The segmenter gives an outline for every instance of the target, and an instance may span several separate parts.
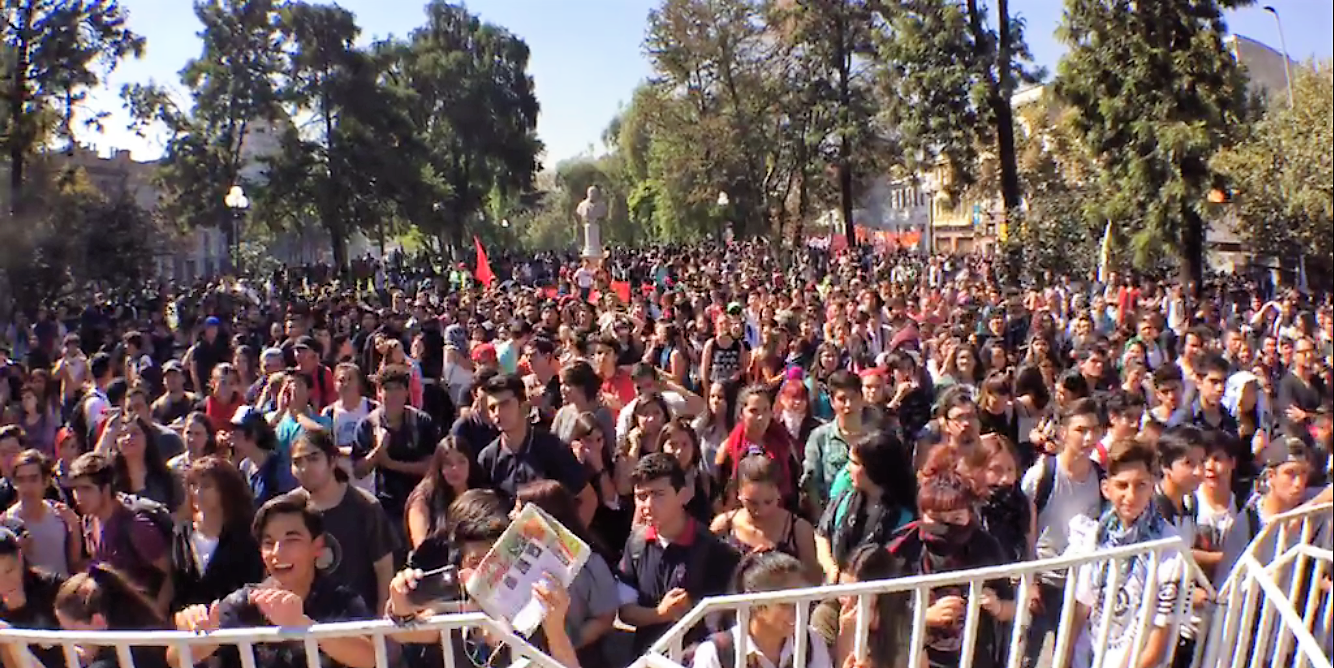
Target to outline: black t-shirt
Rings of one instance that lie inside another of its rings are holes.
[[[574,456],[570,448],[558,438],[544,430],[530,427],[523,445],[516,451],[512,451],[502,445],[503,436],[495,439],[478,454],[476,463],[490,485],[501,497],[504,508],[512,505],[520,487],[536,480],[549,479],[560,483],[574,495],[581,493],[589,481],[587,471]]]
[[[377,424],[385,426],[389,432],[388,454],[393,460],[401,462],[418,462],[432,458],[439,436],[434,421],[425,413],[408,405],[398,428],[388,427],[382,408],[375,409],[364,419],[358,427],[352,454],[353,460],[360,460],[366,457],[375,446],[375,433]],[[376,495],[387,513],[394,517],[404,517],[408,497],[423,477],[376,467]]]
[[[23,575],[23,587],[26,600],[24,607],[13,610],[7,608],[0,601],[0,620],[15,628],[35,630],[60,630],[61,627],[54,613],[54,600],[59,589],[66,579],[62,576],[38,569],[30,569]],[[30,649],[35,657],[47,668],[65,668],[61,647],[44,648],[37,645],[30,645]]]
[[[304,612],[311,619],[319,623],[327,623],[370,619],[372,615],[360,596],[353,590],[325,577],[317,577],[304,601]],[[251,592],[260,588],[256,585],[247,585],[229,595],[219,603],[220,628],[264,627],[272,625],[250,600]],[[307,662],[304,645],[300,642],[261,643],[254,646],[256,665],[266,668],[306,668]],[[223,668],[238,668],[242,665],[235,647],[225,647],[218,653]],[[335,661],[321,652],[321,665],[330,668],[345,668],[344,664]]]

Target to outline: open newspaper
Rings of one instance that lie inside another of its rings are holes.
[[[532,595],[534,585],[548,575],[567,589],[591,554],[591,549],[585,542],[534,504],[528,503],[485,556],[466,583],[467,593],[486,613],[496,619],[507,621],[516,632],[527,636],[538,628],[547,611]]]

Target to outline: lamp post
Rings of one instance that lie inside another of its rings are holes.
[[[233,268],[239,276],[241,263],[240,252],[240,228],[241,222],[250,203],[241,186],[232,185],[223,201],[232,214],[232,239],[233,243],[232,254]]]
[[[1278,30],[1280,43],[1283,59],[1285,78],[1290,109],[1295,108],[1295,99],[1291,69],[1291,60],[1286,45],[1281,19],[1279,13],[1275,7],[1267,5],[1262,8],[1273,16]]]

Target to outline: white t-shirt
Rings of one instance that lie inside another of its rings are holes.
[[[794,661],[794,644],[791,638],[785,641],[777,664],[759,652],[753,639],[748,636],[746,646],[748,659],[745,665],[749,668],[775,668],[779,666],[790,667]],[[826,642],[812,630],[808,630],[809,638],[807,645],[806,668],[833,668]],[[723,668],[718,654],[718,650],[713,641],[709,640],[699,645],[694,654],[691,668]],[[727,650],[735,652],[735,644],[740,633],[740,627],[734,626],[731,631],[734,645]]]
[[[1101,576],[1102,569],[1112,567],[1105,562],[1080,566],[1076,572],[1075,600],[1091,609],[1089,619],[1080,632],[1076,642],[1072,668],[1086,668],[1093,665],[1096,651],[1106,651],[1102,666],[1126,666],[1135,646],[1141,614],[1152,614],[1151,625],[1161,628],[1182,624],[1189,619],[1189,597],[1182,616],[1177,616],[1176,608],[1179,597],[1190,596],[1189,585],[1183,592],[1182,577],[1186,570],[1185,561],[1177,550],[1163,551],[1154,582],[1148,583],[1149,556],[1136,559],[1117,584],[1107,645],[1095,651],[1094,643],[1100,632],[1106,610],[1107,587],[1111,581],[1110,572],[1105,578]],[[1070,523],[1068,555],[1088,554],[1097,550],[1097,521],[1080,516]],[[1174,528],[1168,523],[1160,539],[1179,536]]]
[[[595,277],[594,273],[586,267],[579,267],[574,273],[573,278],[577,286],[581,289],[591,289],[593,285]]]
[[[616,427],[616,436],[617,442],[624,440],[635,426],[634,419],[634,412],[640,398],[636,397],[624,406],[618,413]],[[666,416],[669,420],[674,416],[680,416],[686,407],[686,400],[679,393],[671,391],[665,391],[660,393],[673,415]]]
[[[1055,473],[1051,493],[1045,506],[1038,513],[1037,521],[1036,558],[1043,559],[1058,557],[1065,552],[1069,543],[1067,531],[1073,520],[1077,518],[1097,520],[1102,503],[1101,491],[1096,470],[1090,466],[1087,476],[1082,482],[1075,481],[1064,472],[1059,462],[1055,462]],[[1042,477],[1043,461],[1041,457],[1024,475],[1021,482],[1021,489],[1028,498],[1036,503],[1039,483]],[[1044,573],[1040,576],[1045,583],[1060,584],[1064,582],[1064,571]]]
[[[359,425],[374,407],[374,403],[364,396],[354,410],[344,409],[340,400],[325,409],[325,414],[332,419],[335,442],[339,448],[351,448],[355,443]],[[351,458],[341,456],[338,463],[348,474],[354,486],[375,495],[375,476],[371,474],[363,478],[356,478],[353,472]]]

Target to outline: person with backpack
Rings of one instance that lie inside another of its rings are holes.
[[[173,595],[169,546],[173,522],[165,506],[150,500],[114,492],[115,468],[110,457],[95,453],[84,453],[73,462],[68,473],[76,503],[83,518],[83,536],[93,564],[107,564],[124,573],[153,599],[158,610],[164,614],[168,611]]]
[[[1054,455],[1044,455],[1022,476],[1021,489],[1033,502],[1037,517],[1036,559],[1058,558],[1067,548],[1069,522],[1078,517],[1097,518],[1102,504],[1100,481],[1103,477],[1102,469],[1091,457],[1104,430],[1097,401],[1085,398],[1074,401],[1065,408],[1060,417],[1057,439],[1061,449]],[[1038,579],[1039,591],[1026,646],[1024,667],[1029,668],[1036,665],[1047,637],[1054,634],[1061,618],[1067,574],[1061,570],[1041,573]]]
[[[717,632],[695,647],[687,650],[686,664],[692,668],[736,668],[736,647],[743,632],[747,634],[745,646],[747,660],[744,665],[792,666],[795,633],[806,632],[809,638],[805,665],[797,668],[832,668],[828,646],[814,630],[795,628],[796,614],[795,605],[764,605],[754,610],[745,629],[737,625],[728,630]],[[806,567],[795,557],[778,551],[751,552],[738,565],[734,580],[734,593],[747,594],[811,587]]]
[[[97,353],[88,363],[89,381],[78,397],[69,418],[68,424],[73,434],[78,440],[83,451],[90,450],[97,442],[101,427],[109,413],[112,403],[108,397],[107,390],[113,379],[112,359],[104,353]]]

